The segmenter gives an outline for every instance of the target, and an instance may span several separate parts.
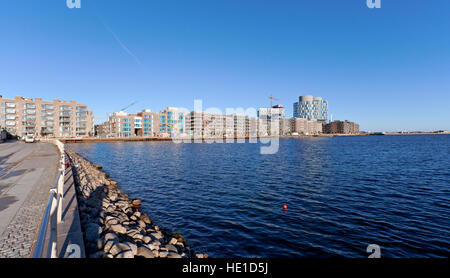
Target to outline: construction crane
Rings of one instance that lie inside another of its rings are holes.
[[[271,95],[273,94],[270,94],[269,98],[270,100],[270,104],[271,102],[270,108],[274,107],[273,106],[273,101],[276,100],[274,101],[278,101],[280,100],[275,98]]]

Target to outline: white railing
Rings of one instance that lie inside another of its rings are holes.
[[[50,140],[48,139],[44,139],[40,141],[51,143],[56,145],[60,153],[59,167],[58,174],[53,187],[50,191],[50,196],[41,226],[33,257],[38,258],[46,257],[49,258],[58,258],[57,241],[57,228],[58,224],[62,223],[62,213],[64,190],[65,166],[65,157],[64,144],[58,140],[54,139]],[[47,255],[43,256],[44,245],[49,223],[50,221],[50,236]]]

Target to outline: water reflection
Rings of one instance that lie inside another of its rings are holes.
[[[435,151],[450,144],[450,136],[443,136],[429,140],[424,136],[365,136],[342,138],[280,139],[280,151],[275,155],[260,155],[260,144],[177,144],[162,142],[75,144],[69,146],[95,163],[102,164],[107,172],[119,182],[121,188],[132,196],[143,199],[143,207],[152,219],[162,227],[181,232],[195,249],[204,251],[215,257],[328,257],[333,256],[366,257],[366,246],[375,242],[381,246],[383,256],[441,256],[449,253],[448,242],[450,226],[448,219],[450,194],[447,187],[450,182],[450,159],[447,151]],[[284,211],[282,205],[287,203],[288,209]]]

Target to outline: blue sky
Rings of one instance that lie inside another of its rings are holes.
[[[64,0],[0,0],[0,94],[7,98],[17,96],[69,99],[88,104],[99,121],[105,120],[106,115],[137,101],[127,112],[134,113],[146,107],[156,112],[168,106],[178,106],[193,109],[194,99],[202,99],[204,107],[233,108],[265,107],[269,105],[268,95],[273,93],[287,108],[287,115],[292,116],[292,106],[300,95],[311,94],[329,100],[329,112],[335,119],[356,121],[361,124],[361,129],[371,131],[450,129],[450,0],[382,0],[382,9],[368,9],[364,0],[297,0],[293,1],[235,0],[159,0],[82,0],[82,9],[68,9]]]

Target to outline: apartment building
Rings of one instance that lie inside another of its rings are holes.
[[[227,132],[227,124],[232,127],[231,123],[233,119],[228,117],[224,114],[214,113],[210,113],[194,111],[186,115],[186,134],[192,137],[223,137]],[[233,133],[233,131],[230,132]]]
[[[310,119],[298,118],[291,118],[293,119],[289,119],[290,123],[290,130],[291,134],[295,133],[309,135],[315,134],[319,134],[323,133],[323,122],[315,119],[309,120]]]
[[[0,95],[0,126],[13,135],[24,136],[30,134],[43,137],[81,137],[92,136],[94,133],[94,121],[93,112],[88,110],[87,105],[77,103],[73,100],[69,102],[56,99],[52,102],[44,101],[40,98],[26,98],[17,96],[13,99],[5,99]]]
[[[229,114],[231,115],[215,113],[197,112],[194,111],[186,115],[186,134],[192,137],[239,137],[256,136],[260,135],[257,131],[262,130],[266,133],[266,122],[257,118],[249,118],[248,116],[241,114]]]
[[[285,119],[285,109],[283,105],[276,105],[270,108],[262,108],[258,109],[258,118],[261,120],[259,128],[259,135],[265,136],[268,135],[278,135],[283,134],[283,129],[284,121],[281,119]],[[281,122],[281,128],[279,127]]]
[[[186,112],[185,110],[173,107],[169,107],[159,112],[159,136],[167,137],[171,137],[182,136],[186,134],[185,127],[185,118]]]
[[[160,123],[159,114],[154,112],[152,112],[148,109],[145,109],[136,115],[142,119],[142,129],[139,130],[137,134],[139,136],[149,136],[154,137],[159,135],[159,127]]]
[[[136,114],[128,114],[123,111],[115,112],[109,117],[109,121],[101,124],[97,127],[98,132],[97,136],[104,137],[122,137],[145,136],[157,136],[159,131],[159,113],[154,113],[149,110],[144,110]]]
[[[104,127],[105,131],[109,131],[109,133],[105,136],[103,134],[99,135],[102,137],[126,137],[136,136],[139,131],[137,130],[142,129],[142,122],[140,127],[138,122],[143,120],[141,119],[143,118],[137,119],[138,127],[135,126],[135,119],[138,115],[128,114],[122,110],[118,112],[114,112],[109,118],[109,122],[103,124],[105,125],[109,125],[109,127]]]
[[[110,133],[111,135],[111,129],[110,131],[111,126],[109,122],[109,121],[102,123],[94,126],[95,132],[95,136],[104,138],[109,137]]]
[[[231,115],[231,117],[233,121],[233,135],[236,137],[244,137],[249,136],[251,130],[249,124],[249,117],[245,115],[235,114]],[[229,128],[228,131],[230,130]]]
[[[345,120],[347,121],[334,121],[330,123],[324,125],[324,133],[331,134],[359,134],[359,124],[352,122]]]

